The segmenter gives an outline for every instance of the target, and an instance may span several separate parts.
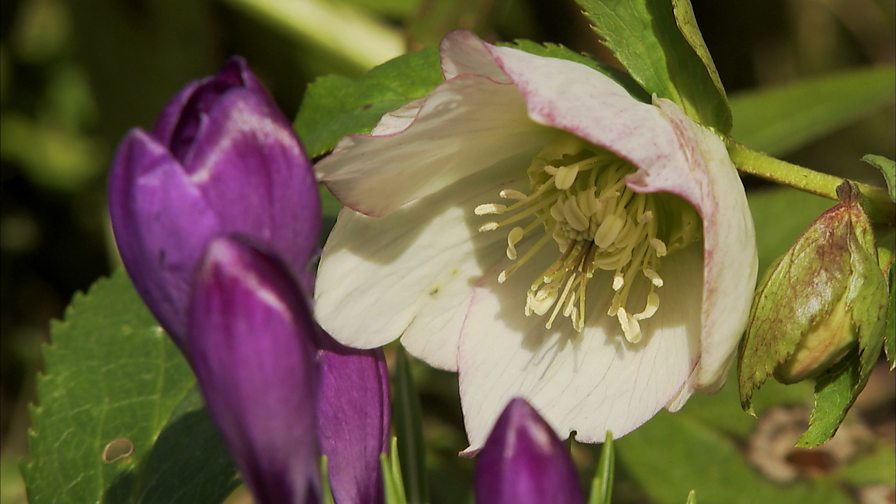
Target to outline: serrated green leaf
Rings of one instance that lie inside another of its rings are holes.
[[[746,461],[740,449],[730,439],[704,424],[682,415],[660,412],[656,417],[626,436],[616,441],[617,458],[626,471],[646,493],[650,502],[661,504],[680,504],[683,497],[693,489],[703,502],[734,504],[807,502],[829,504],[848,503],[852,500],[831,482],[818,480],[782,486],[765,479]]]
[[[885,180],[889,196],[891,201],[896,202],[896,162],[883,156],[869,154],[862,157],[862,161],[863,161],[873,166],[879,170]]]
[[[722,129],[723,132],[730,128],[732,119],[730,108],[727,102],[727,95],[717,69],[697,23],[690,0],[672,0],[673,12],[676,23],[682,35],[702,63],[720,96],[725,103],[725,112],[727,116],[727,129]]]
[[[32,409],[31,460],[22,467],[31,504],[102,502],[106,503],[161,502],[169,503],[220,502],[237,486],[235,470],[204,410],[192,373],[180,353],[142,303],[122,271],[99,281],[85,294],[76,296],[66,313],[64,322],[53,324],[52,344],[45,349],[46,373],[38,380],[38,405]]]
[[[535,55],[572,61],[583,64],[611,78],[622,86],[634,97],[644,102],[650,102],[650,96],[630,75],[615,68],[599,62],[584,54],[576,52],[560,44],[548,43],[543,44],[528,40],[519,39],[511,43],[501,45],[516,48]]]
[[[294,126],[310,156],[315,157],[330,151],[343,136],[370,132],[384,114],[400,107],[413,100],[423,97],[442,80],[437,51],[430,49],[403,55],[374,68],[366,74],[355,79],[333,75],[322,77],[309,86],[295,121]]]
[[[818,378],[815,388],[815,405],[811,414],[808,428],[799,439],[796,446],[801,447],[815,447],[829,440],[835,434],[855,399],[855,391],[863,386],[860,382],[859,360],[857,352],[853,352]]]
[[[679,103],[690,116],[702,124],[713,127],[724,133],[731,129],[731,113],[723,88],[716,86],[715,66],[707,67],[698,52],[708,59],[708,53],[693,19],[693,15],[685,1],[677,2],[678,12],[674,10],[671,0],[577,0],[596,31],[632,76],[647,92]],[[688,32],[687,38],[679,27],[679,22]],[[691,40],[698,48],[692,47]]]
[[[420,402],[411,374],[407,354],[399,345],[396,349],[395,393],[393,403],[393,418],[398,441],[397,445],[400,458],[403,462],[401,466],[401,473],[405,486],[405,493],[410,504],[424,504],[429,502],[427,484],[425,472],[425,453],[422,430],[422,416]]]
[[[847,306],[854,322],[860,349],[860,367],[862,387],[866,381],[879,357],[883,345],[884,333],[887,324],[888,302],[887,282],[879,268],[878,260],[869,252],[875,252],[872,229],[865,218],[869,244],[860,244],[861,236],[850,242],[851,259],[853,274],[846,300]],[[861,224],[854,222],[854,227],[860,236]]]
[[[588,504],[611,504],[614,479],[615,459],[613,438],[611,433],[607,432],[604,443],[601,448],[599,460],[592,483]]]
[[[730,101],[734,119],[734,126],[731,132],[733,138],[753,149],[780,156],[794,150],[836,130],[893,101],[896,84],[896,69],[892,66],[849,71],[801,81],[777,87],[746,92],[732,96]]]

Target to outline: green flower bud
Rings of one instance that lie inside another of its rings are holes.
[[[741,345],[739,360],[739,378],[742,406],[749,411],[752,393],[772,374],[781,383],[793,383],[814,377],[829,369],[847,355],[858,356],[861,374],[871,367],[880,352],[887,304],[887,283],[879,266],[873,231],[860,202],[860,194],[851,184],[845,183],[838,188],[839,203],[819,217],[778,261],[770,267],[758,290],[752,306],[747,334]],[[850,352],[858,346],[858,352]]]

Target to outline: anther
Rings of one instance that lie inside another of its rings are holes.
[[[621,272],[617,271],[614,275],[613,279],[612,288],[615,291],[619,291],[624,285],[624,277]]]
[[[478,230],[480,232],[486,232],[498,229],[500,225],[496,222],[488,222],[481,225]]]
[[[575,181],[578,171],[578,166],[574,165],[567,166],[562,166],[558,168],[554,177],[554,182],[557,189],[564,191],[570,188]]]
[[[479,205],[474,209],[474,214],[478,216],[497,214],[500,214],[507,210],[507,205],[488,203]]]
[[[517,259],[517,255],[516,245],[524,236],[525,232],[522,227],[514,227],[508,234],[507,241],[508,245],[506,250],[506,254],[509,259],[513,260]]]
[[[520,200],[525,200],[528,196],[520,191],[511,189],[504,189],[499,192],[499,196],[504,199],[515,200],[519,201]]]
[[[642,336],[639,322],[632,316],[627,313],[624,308],[619,308],[616,314],[625,337],[627,341],[634,344],[639,342]]]
[[[665,284],[663,280],[656,271],[650,268],[645,268],[643,271],[644,275],[649,279],[650,279],[652,284],[657,287],[661,287]]]
[[[647,297],[645,308],[639,313],[634,315],[634,319],[639,320],[644,320],[649,318],[653,316],[656,312],[658,308],[659,304],[659,296],[654,292],[650,292]]]
[[[657,257],[659,258],[663,257],[667,254],[667,250],[666,245],[663,241],[652,237],[649,241],[650,245],[656,252]]]

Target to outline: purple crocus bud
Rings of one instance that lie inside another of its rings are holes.
[[[246,483],[259,503],[304,503],[316,496],[318,457],[316,412],[317,376],[313,338],[317,330],[306,302],[282,263],[239,238],[221,237],[211,242],[198,269],[189,312],[189,356],[209,412]]]
[[[388,371],[381,349],[359,350],[343,346],[321,331],[318,338],[319,388],[318,402],[319,436],[322,453],[327,456],[330,481],[336,503],[381,504],[384,498],[379,455],[387,451],[389,437],[390,413]]]
[[[289,267],[291,274],[301,278],[309,261],[316,252],[320,222],[319,196],[309,161],[287,121],[241,58],[233,58],[214,76],[191,83],[174,98],[161,115],[152,134],[138,128],[129,132],[119,147],[110,176],[109,199],[113,230],[122,259],[135,285],[151,310],[179,345],[185,349],[186,312],[193,275],[205,245],[215,235],[234,232],[247,235],[270,247]]]
[[[510,401],[497,421],[478,457],[475,476],[476,502],[494,504],[533,504],[549,502],[560,504],[574,504],[584,502],[574,466],[563,443],[555,436],[554,431],[524,399],[516,398]]]

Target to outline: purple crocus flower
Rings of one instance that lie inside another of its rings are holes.
[[[119,147],[111,172],[109,194],[113,231],[125,265],[139,293],[167,331],[184,348],[187,303],[194,270],[209,239],[223,232],[241,232],[265,244],[281,257],[295,276],[302,275],[310,259],[316,254],[320,225],[320,201],[309,161],[287,121],[241,58],[232,58],[216,76],[193,82],[178,94],[164,110],[151,134],[139,128],[129,132]]]
[[[535,504],[549,502],[560,504],[575,504],[584,502],[574,465],[566,449],[553,430],[525,399],[515,398],[505,407],[477,458],[475,478],[476,502],[494,504]]]
[[[245,482],[260,503],[304,503],[317,487],[317,447],[315,406],[317,390],[317,374],[312,337],[317,329],[306,303],[285,267],[271,256],[239,239],[220,237],[210,243],[197,275],[190,309],[189,342],[191,362],[211,416],[236,462]]]
[[[318,341],[319,384],[318,409],[319,421],[319,438],[322,451],[328,458],[329,475],[335,501],[340,504],[380,504],[384,501],[379,455],[388,451],[390,415],[388,371],[382,350],[358,350],[343,346],[321,331]]]
[[[140,295],[187,357],[196,373],[210,412],[248,485],[262,502],[300,502],[316,468],[317,447],[328,457],[333,491],[339,503],[379,503],[383,500],[378,455],[385,450],[389,426],[388,380],[382,350],[356,351],[340,346],[321,330],[308,315],[312,276],[308,264],[318,251],[320,208],[316,185],[309,161],[288,123],[241,58],[232,58],[217,75],[188,84],[165,108],[152,132],[133,129],[121,143],[111,171],[109,195],[113,230],[124,263]]]

